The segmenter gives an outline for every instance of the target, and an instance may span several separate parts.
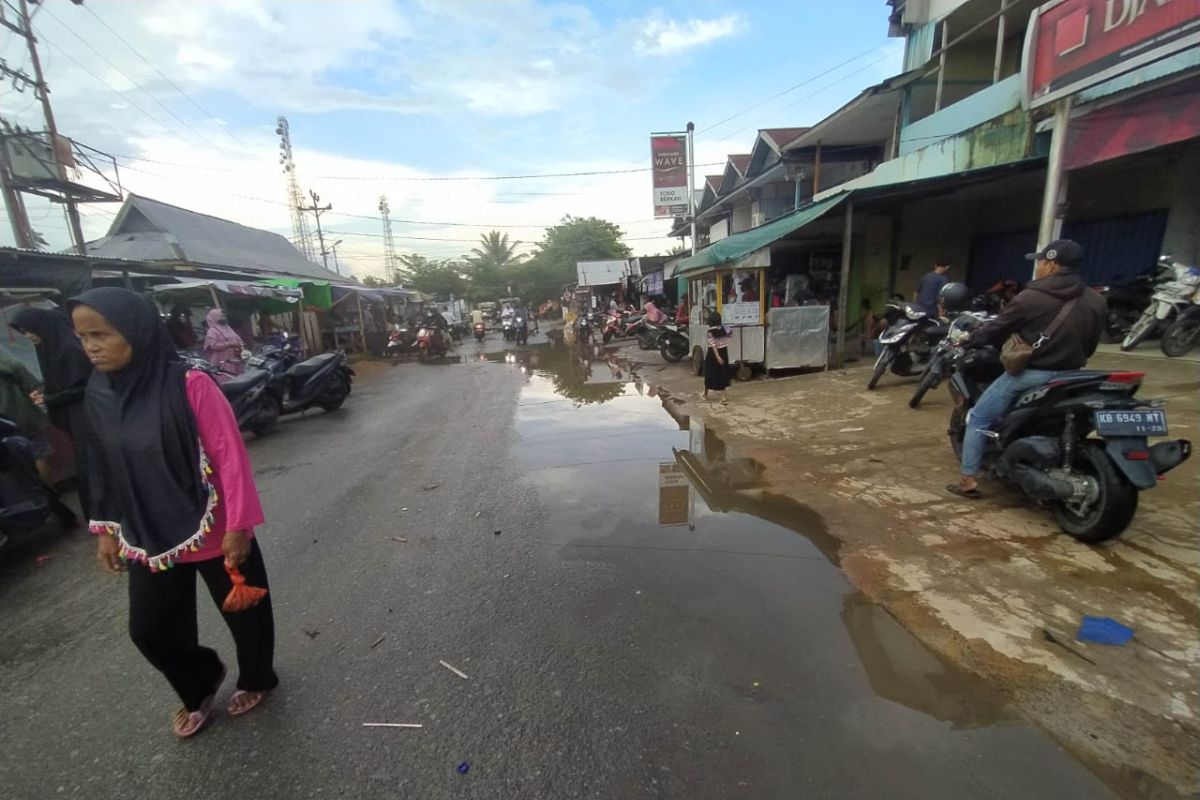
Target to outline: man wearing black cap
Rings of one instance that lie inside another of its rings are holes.
[[[960,481],[947,487],[950,492],[963,497],[978,498],[977,477],[982,463],[987,431],[1002,417],[1021,394],[1053,380],[1058,372],[1081,369],[1096,349],[1106,320],[1106,305],[1102,297],[1086,285],[1076,272],[1083,259],[1083,250],[1077,242],[1063,239],[1053,241],[1025,258],[1036,262],[1033,280],[993,319],[972,334],[968,344],[976,346],[991,345],[1000,346],[1014,333],[1035,348],[1026,368],[1018,374],[1005,373],[987,388],[970,413],[963,444]]]

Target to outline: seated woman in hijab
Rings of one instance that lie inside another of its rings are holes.
[[[92,367],[73,332],[69,317],[60,309],[24,308],[14,315],[10,327],[22,334],[35,346],[42,375],[41,396],[51,424],[68,434],[72,442],[79,487],[79,498],[84,515],[89,517],[86,453],[88,437],[84,408],[84,392],[92,371]]]
[[[219,308],[214,308],[206,314],[207,329],[202,356],[204,360],[233,375],[240,375],[245,370],[242,355],[244,344],[241,338],[226,321],[225,313]]]
[[[94,442],[89,463],[93,518],[89,529],[98,536],[98,560],[109,573],[129,572],[129,635],[148,662],[163,674],[184,705],[172,717],[172,730],[180,739],[192,736],[206,724],[227,669],[215,651],[198,644],[195,578],[200,575],[219,609],[233,587],[230,569],[235,566],[250,586],[267,588],[267,573],[254,530],[264,519],[249,460],[230,406],[214,381],[205,373],[189,369],[179,358],[159,315],[149,301],[125,289],[107,287],[90,290],[69,303],[73,322],[84,350],[96,370],[86,386],[85,407]],[[221,613],[235,641],[239,676],[227,712],[236,717],[257,707],[279,682],[273,669],[274,631],[270,595],[248,609]],[[143,697],[146,692],[132,691],[130,697]]]

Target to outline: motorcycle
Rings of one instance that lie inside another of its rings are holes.
[[[505,341],[509,341],[513,340],[515,333],[514,318],[511,316],[502,317],[502,334]]]
[[[945,338],[949,328],[943,320],[918,309],[910,304],[896,305],[891,303],[885,310],[884,315],[890,326],[879,336],[879,342],[882,347],[867,385],[868,390],[875,389],[880,379],[889,369],[898,376],[910,376],[921,373],[930,361],[939,342]]]
[[[1120,343],[1133,326],[1141,317],[1143,312],[1151,302],[1157,286],[1170,280],[1174,272],[1168,264],[1161,262],[1155,270],[1137,276],[1123,284],[1093,286],[1092,288],[1105,299],[1107,312],[1106,321],[1101,340],[1106,343]]]
[[[315,356],[304,361],[298,361],[301,354],[297,337],[289,337],[283,347],[268,346],[262,353],[250,359],[249,366],[269,373],[269,390],[279,401],[281,415],[288,415],[306,410],[315,406],[330,412],[339,409],[351,392],[355,372],[348,364],[344,351],[340,350]]]
[[[21,435],[14,420],[0,416],[0,545],[4,544],[10,534],[23,533],[38,529],[50,515],[54,515],[64,527],[73,528],[78,522],[77,516],[50,487],[42,481],[37,471],[30,441]]]
[[[622,335],[622,320],[619,314],[608,313],[602,317],[602,336],[603,342],[607,344],[616,336]]]
[[[390,358],[397,358],[404,355],[410,351],[414,341],[411,330],[406,326],[396,326],[390,331],[388,341],[385,347],[385,357]]]
[[[1174,274],[1174,279],[1162,283],[1157,286],[1148,305],[1126,335],[1121,345],[1122,351],[1128,351],[1133,349],[1144,340],[1166,328],[1184,311],[1192,304],[1192,297],[1200,287],[1200,270],[1186,265],[1173,263],[1164,259],[1163,264],[1169,264]]]
[[[522,316],[514,317],[514,335],[517,346],[522,346],[527,345],[529,328],[528,321]]]
[[[674,324],[663,324],[659,339],[659,350],[662,357],[670,363],[676,363],[689,356],[690,350],[690,341],[686,329]]]
[[[1165,437],[1168,433],[1163,401],[1135,399],[1144,373],[1080,370],[1060,373],[1053,381],[1024,393],[992,431],[987,432],[984,467],[996,477],[1017,487],[1033,500],[1050,505],[1055,520],[1063,531],[1082,542],[1098,543],[1118,536],[1128,527],[1137,509],[1138,492],[1155,487],[1160,477],[1190,457],[1191,445],[1187,440],[1165,440],[1149,446],[1147,437]],[[955,455],[960,459],[970,411],[982,395],[985,385],[1003,373],[995,347],[973,348],[964,354],[948,386],[954,402],[948,433]]]
[[[446,336],[440,328],[434,325],[426,325],[419,329],[415,345],[418,349],[418,360],[422,363],[439,358],[443,358],[449,353],[449,346]]]
[[[272,381],[273,375],[264,362],[256,361],[256,357],[249,358],[248,367],[241,375],[232,376],[224,372],[218,367],[193,356],[184,356],[191,368],[205,372],[214,378],[232,408],[240,430],[249,431],[261,436],[270,431],[276,424],[282,411],[284,393],[281,381]]]
[[[938,343],[930,360],[922,374],[917,387],[908,405],[914,409],[918,408],[924,396],[931,390],[935,389],[957,369],[957,363],[963,352],[966,341],[972,331],[993,316],[986,311],[968,311],[959,314],[951,324],[945,339]]]
[[[1191,305],[1178,314],[1176,319],[1164,331],[1160,341],[1160,347],[1163,353],[1170,357],[1179,357],[1185,355],[1200,342],[1200,287],[1192,297]]]
[[[486,335],[486,325],[482,322],[478,322],[473,325],[473,333],[477,342],[483,342]]]

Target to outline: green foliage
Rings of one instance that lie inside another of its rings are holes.
[[[438,300],[447,300],[452,295],[456,297],[465,297],[468,290],[467,265],[462,261],[431,259],[417,253],[410,253],[400,257],[402,282],[404,286],[417,289],[432,295]]]
[[[582,218],[566,215],[559,224],[547,229],[531,258],[521,267],[518,282],[521,298],[537,303],[560,296],[564,286],[575,283],[577,261],[627,258],[631,251],[621,240],[623,233],[618,225],[593,217]]]

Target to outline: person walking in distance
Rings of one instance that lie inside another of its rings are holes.
[[[89,517],[89,491],[87,483],[86,455],[89,438],[84,409],[84,391],[93,370],[76,337],[66,313],[60,309],[46,309],[29,307],[16,312],[9,326],[24,335],[35,346],[42,375],[40,394],[51,424],[68,434],[72,442],[81,508],[85,517]]]
[[[728,355],[728,348],[731,338],[729,330],[723,326],[721,315],[714,310],[707,318],[708,329],[706,333],[706,350],[703,367],[704,389],[703,397],[708,400],[709,392],[721,391],[721,404],[727,404],[726,392],[730,382]]]
[[[914,305],[920,310],[930,315],[938,313],[938,297],[941,290],[948,282],[947,274],[951,268],[950,259],[943,257],[936,260],[931,271],[922,276],[914,293]]]
[[[986,389],[970,413],[962,448],[960,481],[946,487],[951,494],[973,499],[981,497],[976,480],[982,465],[987,434],[1021,394],[1053,380],[1059,372],[1082,369],[1096,349],[1106,321],[1106,305],[1104,299],[1089,287],[1076,272],[1083,259],[1082,247],[1072,240],[1056,240],[1026,257],[1036,262],[1034,279],[1003,308],[999,315],[973,332],[968,341],[969,346],[1000,345],[1014,333],[1034,347],[1033,355],[1019,374],[1004,373]]]
[[[130,637],[149,663],[163,674],[184,705],[172,716],[172,732],[181,739],[192,736],[205,725],[227,670],[215,651],[198,644],[196,578],[199,574],[219,608],[233,587],[228,567],[237,567],[250,586],[267,587],[267,572],[254,530],[264,519],[250,464],[232,410],[215,382],[205,373],[187,368],[177,355],[165,327],[149,301],[123,288],[95,288],[72,300],[68,308],[85,353],[96,369],[87,385],[84,408],[95,440],[89,463],[93,519],[89,529],[98,536],[98,560],[109,573],[128,572]],[[236,646],[239,675],[227,712],[236,717],[257,707],[279,682],[273,668],[274,628],[270,595],[247,610],[222,613]],[[128,692],[133,699],[148,696],[144,688]]]

